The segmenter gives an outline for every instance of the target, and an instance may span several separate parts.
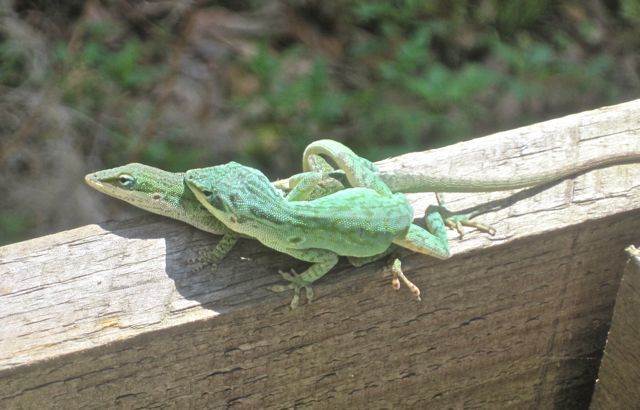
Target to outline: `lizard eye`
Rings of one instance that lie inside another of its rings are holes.
[[[134,185],[135,181],[135,180],[131,175],[125,174],[121,174],[117,177],[117,181],[119,185],[125,188],[130,188]]]
[[[207,190],[203,190],[205,191],[202,191],[203,195],[208,198],[211,198],[212,194],[212,192]]]

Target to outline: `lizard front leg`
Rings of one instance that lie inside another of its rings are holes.
[[[298,307],[300,290],[304,287],[309,303],[313,298],[313,291],[310,285],[331,270],[338,263],[338,255],[331,251],[320,249],[275,249],[288,254],[293,257],[301,260],[314,263],[309,268],[300,274],[298,274],[292,269],[290,273],[279,271],[280,275],[286,280],[290,282],[288,285],[275,285],[268,288],[275,292],[283,292],[291,289],[295,292],[290,305],[291,309]]]
[[[224,235],[213,250],[209,253],[209,260],[212,265],[215,270],[219,262],[226,257],[226,256],[235,245],[240,237],[239,235],[234,232],[232,232]]]
[[[192,269],[192,272],[198,272],[207,266],[211,266],[212,270],[216,270],[219,264],[231,250],[237,242],[240,237],[241,236],[231,231],[228,233],[224,234],[220,241],[216,245],[213,249],[202,250],[198,252],[196,258],[188,261],[190,263],[197,263],[196,267]]]

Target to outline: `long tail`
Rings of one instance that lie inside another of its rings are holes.
[[[502,177],[484,177],[480,175],[476,177],[463,176],[447,176],[431,174],[429,169],[402,168],[391,171],[380,171],[379,175],[388,186],[395,192],[483,192],[508,190],[535,186],[577,175],[592,170],[609,166],[630,163],[640,162],[640,152],[616,154],[575,163],[568,163],[557,167],[553,167],[524,175],[506,175]]]

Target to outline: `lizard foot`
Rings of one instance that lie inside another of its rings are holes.
[[[217,270],[220,260],[214,256],[210,250],[199,250],[196,256],[191,258],[187,259],[187,264],[191,266],[190,273],[197,273],[208,267],[213,271]]]
[[[463,213],[457,213],[450,211],[444,206],[431,206],[428,208],[436,208],[443,218],[446,226],[457,231],[461,238],[464,236],[464,226],[469,227],[474,227],[483,232],[493,235],[497,232],[492,226],[471,220],[473,218],[478,214],[477,212]]]
[[[190,274],[195,274],[200,272],[206,268],[208,267],[212,269],[212,271],[218,270],[217,269],[218,265],[216,264],[211,264],[202,262],[198,262],[197,260],[192,259],[187,262],[192,267],[188,270]]]
[[[475,221],[470,220],[472,214],[460,214],[454,215],[445,218],[445,224],[451,229],[455,229],[459,234],[462,238],[464,234],[463,226],[474,227],[483,232],[487,233],[491,235],[495,235],[496,231],[492,226]]]
[[[402,271],[401,267],[401,263],[400,259],[395,259],[391,266],[392,278],[392,286],[394,290],[399,290],[401,286],[401,281],[406,285],[416,298],[419,301],[421,301],[420,292],[419,288],[415,285],[406,277]]]
[[[624,249],[630,256],[640,256],[640,249],[639,249],[633,245],[631,245]]]
[[[295,270],[291,269],[290,273],[279,270],[279,274],[286,280],[290,282],[288,285],[274,285],[269,287],[270,290],[276,292],[283,292],[288,290],[293,289],[294,295],[290,304],[291,309],[295,309],[299,303],[300,293],[300,289],[304,288],[305,290],[307,299],[310,304],[314,296],[311,286],[301,279],[300,275],[295,272]]]

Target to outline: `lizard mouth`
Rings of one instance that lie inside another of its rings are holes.
[[[85,182],[90,186],[95,188],[99,188],[103,187],[103,185],[100,181],[95,178],[94,174],[87,174],[85,177]]]
[[[110,194],[117,191],[112,185],[105,183],[101,181],[93,174],[87,174],[85,177],[85,182],[91,187],[102,193]]]

